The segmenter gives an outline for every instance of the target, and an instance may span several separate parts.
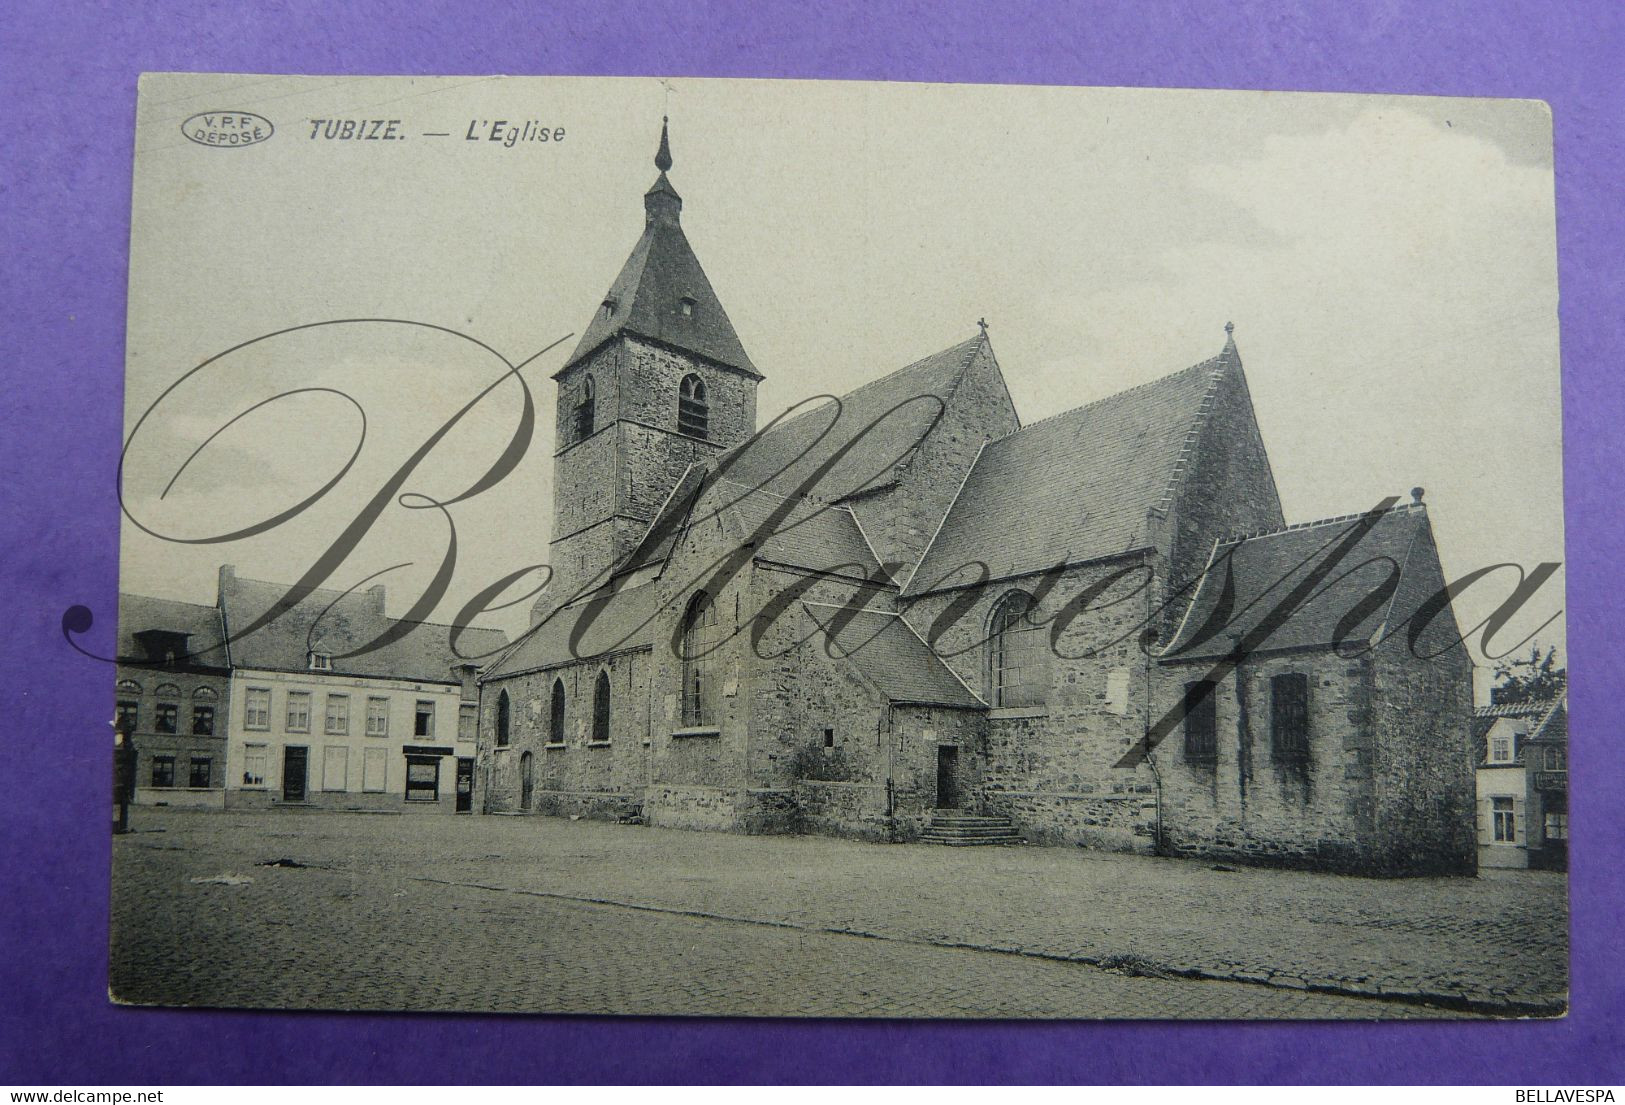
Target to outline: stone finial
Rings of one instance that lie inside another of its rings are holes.
[[[668,117],[663,116],[660,143],[654,162],[660,172],[665,173],[671,169],[673,162],[669,145],[668,124]]]
[[[1411,495],[1414,505],[1421,505],[1423,501],[1424,491],[1423,487],[1418,486],[1411,489]]]
[[[1224,326],[1224,329],[1228,338],[1232,336],[1235,328],[1233,321],[1227,321]]]

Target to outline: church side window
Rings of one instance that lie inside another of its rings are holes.
[[[716,725],[715,651],[717,646],[717,616],[715,606],[707,592],[699,592],[691,601],[685,621],[682,642],[682,720],[685,727],[712,727]]]
[[[565,719],[566,695],[562,679],[555,679],[551,694],[548,739],[549,743],[558,744],[565,743]]]
[[[1045,703],[1049,674],[1047,636],[1042,625],[1033,624],[1028,617],[1032,607],[1031,597],[1017,590],[1004,597],[994,611],[989,640],[991,704],[996,707],[1018,707],[1041,706]]]
[[[1276,760],[1286,762],[1301,762],[1307,760],[1309,752],[1308,733],[1308,677],[1302,673],[1287,673],[1271,677],[1271,737],[1273,754]]]
[[[495,743],[497,747],[507,747],[510,742],[511,708],[509,693],[503,689],[498,696],[496,710],[496,724]]]
[[[703,439],[708,438],[709,422],[709,409],[706,385],[698,375],[691,374],[684,377],[680,384],[678,419],[679,432]]]
[[[1185,684],[1184,719],[1185,755],[1187,760],[1200,763],[1212,763],[1216,758],[1216,705],[1215,700],[1216,684],[1210,681],[1199,681]]]
[[[591,740],[596,743],[607,743],[610,739],[610,697],[611,691],[610,680],[607,672],[601,671],[598,675],[595,686],[593,705],[593,714]]]
[[[595,403],[596,391],[594,378],[589,374],[584,377],[581,392],[581,397],[575,409],[575,428],[577,441],[583,440],[592,435],[595,423]]]

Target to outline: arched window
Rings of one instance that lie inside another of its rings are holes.
[[[715,606],[708,593],[701,591],[691,600],[684,622],[682,641],[682,723],[688,727],[710,727],[716,725],[715,650],[717,643],[717,616]]]
[[[532,808],[534,784],[533,755],[529,750],[521,754],[520,763],[521,790],[520,799],[520,806],[523,811],[528,811]]]
[[[205,686],[201,686],[194,690],[193,695],[194,700],[198,701],[211,702],[217,701],[218,697],[218,693],[212,688]]]
[[[500,692],[497,700],[496,713],[496,724],[495,743],[497,747],[507,747],[510,742],[511,710],[510,696],[505,689]]]
[[[157,697],[165,699],[177,699],[181,697],[181,692],[179,687],[172,683],[164,683],[157,686],[154,693]]]
[[[584,440],[594,432],[596,390],[593,375],[587,374],[583,380],[580,399],[575,409],[575,427],[577,440]]]
[[[117,692],[121,694],[131,694],[138,695],[143,694],[141,685],[135,681],[127,679],[122,679],[117,682],[116,687]]]
[[[562,679],[556,679],[553,685],[550,706],[548,739],[549,743],[560,744],[565,743],[565,715],[566,697]]]
[[[994,609],[989,634],[990,703],[995,707],[1041,706],[1045,703],[1049,679],[1049,654],[1047,636],[1043,626],[1033,624],[1028,616],[1032,609],[1032,598],[1024,592],[1014,591],[1003,597]]]
[[[680,384],[678,427],[681,433],[703,439],[708,438],[709,410],[706,385],[698,375],[691,374],[684,377]]]
[[[610,741],[610,680],[607,671],[599,671],[594,692],[591,741],[601,743]]]

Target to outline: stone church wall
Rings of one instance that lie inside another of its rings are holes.
[[[1154,753],[1162,780],[1162,826],[1166,850],[1177,854],[1352,871],[1372,871],[1383,864],[1374,824],[1373,767],[1378,752],[1372,723],[1373,689],[1371,666],[1364,659],[1345,659],[1327,651],[1254,655],[1241,665],[1241,691],[1247,705],[1245,727],[1241,726],[1236,674],[1223,678],[1216,692],[1216,758],[1211,762],[1193,762],[1185,756],[1183,726],[1171,732]],[[1271,677],[1294,672],[1309,676],[1308,756],[1299,762],[1277,758],[1271,746]],[[1158,691],[1158,710],[1174,709],[1183,698],[1185,682],[1203,679],[1212,665],[1196,662],[1161,666],[1166,679]]]
[[[926,596],[909,604],[907,619],[928,641],[938,631],[937,646],[947,662],[985,699],[991,694],[987,639],[994,607],[1011,592],[1019,589],[1039,599],[1033,620],[1052,628],[1059,619],[1065,626],[1051,659],[1043,705],[991,709],[988,713],[985,762],[973,802],[976,812],[1008,816],[1025,838],[1042,843],[1075,843],[1120,850],[1149,850],[1154,819],[1154,786],[1148,770],[1114,766],[1146,730],[1147,660],[1140,647],[1140,633],[1152,609],[1150,593],[1134,593],[1144,575],[1133,574],[1109,587],[1088,610],[1069,610],[1077,598],[1126,568],[1151,561],[1136,557],[1078,566],[1057,575],[991,583],[979,589]]]
[[[535,813],[615,818],[639,812],[647,769],[649,652],[627,651],[603,658],[491,681],[481,686],[479,760],[484,790],[483,809],[495,813]],[[609,742],[591,741],[593,695],[599,671],[609,674],[611,689]],[[563,680],[566,692],[565,725],[562,742],[547,731],[554,680]],[[510,695],[510,744],[505,748],[495,747],[498,696],[505,690]],[[532,800],[530,812],[522,808],[522,765],[527,752],[531,756]]]

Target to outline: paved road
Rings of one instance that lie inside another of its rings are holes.
[[[1532,1000],[1545,990],[1508,990],[1527,974],[1541,984],[1560,969],[1547,952],[1533,968],[1455,962],[1533,940],[1529,927],[1563,915],[1562,880],[1544,875],[1391,883],[1264,871],[1215,872],[1205,865],[1057,849],[964,849],[873,845],[817,838],[749,838],[535,818],[466,818],[137,810],[137,833],[115,841],[113,988],[123,1001],[240,1006],[814,1016],[1360,1018],[1442,1015],[1427,1005],[1308,991],[1323,978],[1414,994],[1417,979],[1461,975],[1459,992],[1496,989]],[[1151,975],[1211,969],[1272,984]]]

